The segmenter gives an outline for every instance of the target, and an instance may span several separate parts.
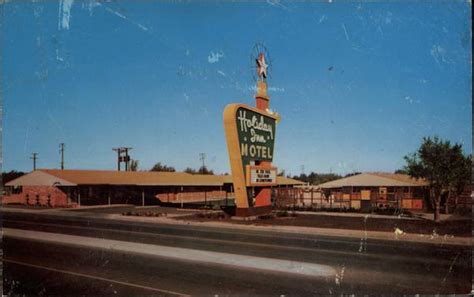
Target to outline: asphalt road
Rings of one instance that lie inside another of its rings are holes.
[[[25,214],[6,212],[2,214],[4,230],[9,230],[3,240],[4,258],[4,294],[18,294],[131,295],[192,295],[211,294],[226,295],[230,294],[247,295],[265,294],[296,295],[353,293],[358,294],[426,294],[469,293],[471,289],[471,247],[387,241],[364,238],[359,239],[250,230],[246,231],[209,227],[123,222],[94,217],[87,214],[62,216],[54,215]],[[310,266],[330,267],[334,273],[316,276],[300,273]],[[39,232],[35,239],[8,236],[17,229]],[[169,254],[158,254],[140,252],[140,246],[165,251]],[[59,238],[67,238],[54,241],[47,241],[47,235],[52,233]],[[203,261],[189,260],[196,253]],[[121,250],[116,242],[130,246]],[[103,248],[98,245],[111,243],[111,248]],[[76,245],[69,237],[81,243]]]

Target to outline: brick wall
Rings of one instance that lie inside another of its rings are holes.
[[[2,197],[2,204],[8,204],[13,203],[17,204],[46,206],[57,207],[64,207],[68,206],[67,195],[62,191],[56,187],[48,186],[23,186],[21,193],[8,195]]]

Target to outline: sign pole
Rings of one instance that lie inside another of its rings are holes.
[[[257,109],[259,109],[266,112],[269,108],[269,102],[270,98],[267,94],[267,83],[263,80],[259,80],[257,83],[257,93],[255,97],[256,101],[256,105]],[[271,189],[268,187],[260,187],[256,189],[255,195],[255,199],[257,203],[257,206],[262,205],[271,205]],[[269,168],[272,166],[271,162],[265,161],[261,161],[258,165],[263,168]]]

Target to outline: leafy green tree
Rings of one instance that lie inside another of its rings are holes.
[[[465,156],[461,153],[455,155],[457,156],[454,160],[454,167],[451,172],[450,181],[447,197],[445,205],[445,213],[449,213],[449,204],[451,201],[456,209],[458,203],[458,198],[463,191],[466,185],[470,183],[471,178],[472,160],[472,156]]]
[[[440,217],[440,208],[441,196],[460,189],[469,181],[471,165],[471,158],[467,157],[463,154],[462,145],[457,143],[453,145],[449,141],[445,141],[436,136],[432,139],[429,137],[424,137],[421,145],[417,152],[404,157],[406,163],[404,170],[411,176],[415,178],[424,178],[429,182],[430,190],[430,200],[434,210],[434,220],[439,223]]]
[[[160,162],[156,163],[150,170],[151,171],[170,172],[174,172],[176,171],[174,167],[168,166]]]

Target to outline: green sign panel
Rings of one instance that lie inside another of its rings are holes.
[[[236,117],[238,137],[244,169],[245,165],[250,165],[250,161],[266,161],[271,162],[273,158],[276,122],[275,119],[242,107],[237,109]]]

